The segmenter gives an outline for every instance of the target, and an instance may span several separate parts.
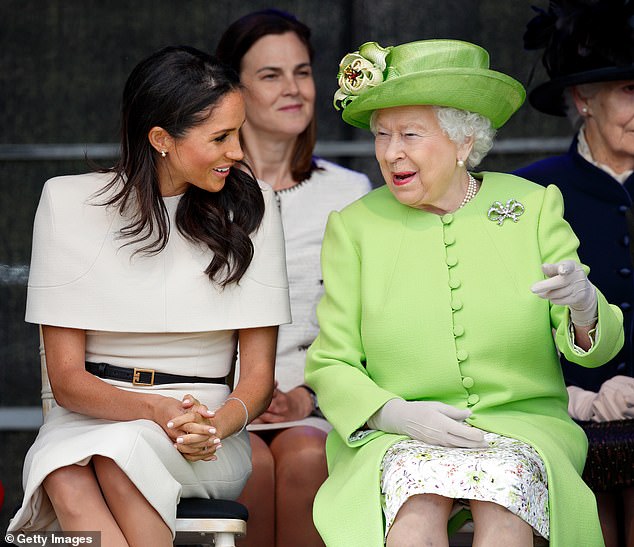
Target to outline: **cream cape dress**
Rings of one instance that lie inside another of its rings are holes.
[[[164,198],[172,228],[167,247],[156,256],[133,256],[134,247],[122,247],[116,233],[127,222],[115,209],[94,205],[103,199],[93,195],[109,181],[108,173],[52,178],[45,185],[35,219],[31,267],[28,289],[26,320],[33,323],[86,329],[86,360],[192,376],[223,377],[229,373],[236,353],[237,329],[281,324],[290,321],[283,238],[279,213],[271,188],[261,184],[267,210],[259,228],[253,235],[254,258],[240,284],[218,291],[203,272],[210,259],[210,251],[187,242],[173,226],[180,196]],[[121,422],[98,419],[53,407],[25,459],[23,476],[24,502],[8,526],[10,531],[56,530],[60,526],[41,483],[54,469],[73,464],[86,465],[95,453],[115,460],[174,532],[176,505],[181,496],[237,498],[251,472],[250,449],[246,432],[224,440],[217,462],[188,462],[180,454],[158,424],[147,420]],[[132,388],[130,383],[103,380],[120,388],[181,398],[189,392],[211,408],[219,407],[229,394],[229,386],[217,384],[174,384]]]

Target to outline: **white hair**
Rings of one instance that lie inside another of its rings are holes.
[[[584,119],[578,111],[573,95],[571,86],[564,89],[563,95],[565,106],[565,113],[573,128],[576,130],[582,125]],[[602,82],[593,82],[595,83],[580,84],[575,86],[579,95],[584,98],[590,98],[595,96],[600,90],[603,84]]]
[[[489,119],[479,114],[450,107],[433,106],[436,117],[441,128],[451,141],[459,146],[472,137],[472,147],[468,156],[464,161],[469,169],[476,167],[491,149],[496,132]],[[372,132],[376,134],[376,115],[378,110],[371,113],[370,126]]]
[[[470,138],[472,138],[472,147],[468,156],[464,161],[469,169],[476,167],[488,153],[492,147],[496,131],[492,126],[489,119],[479,114],[450,107],[433,106],[440,126],[447,135],[450,140],[459,146],[466,142]]]

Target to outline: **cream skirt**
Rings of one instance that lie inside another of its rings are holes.
[[[176,506],[181,496],[190,497],[237,499],[251,472],[251,453],[247,432],[224,439],[216,461],[188,462],[174,446],[172,442],[159,425],[149,420],[115,421],[94,418],[69,411],[56,405],[48,414],[37,438],[25,457],[23,480],[25,494],[22,506],[10,522],[8,531],[48,531],[59,530],[59,524],[51,503],[41,483],[54,470],[73,464],[87,465],[94,454],[113,459],[156,510],[174,533]],[[208,384],[184,385],[182,390],[155,389],[154,393],[169,394],[180,400],[185,393],[191,393],[201,400],[210,401],[210,407],[215,409],[215,402],[226,399],[227,387]]]

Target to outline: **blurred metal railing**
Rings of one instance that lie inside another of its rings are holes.
[[[37,430],[41,425],[43,420],[42,413],[42,406],[23,407],[0,407],[0,431],[20,431]]]
[[[87,157],[103,159],[116,158],[119,152],[119,145],[112,143],[87,143],[85,144],[0,144],[0,161],[72,160],[80,160]],[[511,154],[558,153],[567,150],[570,142],[570,137],[553,137],[543,138],[516,138],[502,139],[495,142],[491,154]],[[315,150],[316,155],[327,157],[365,157],[374,155],[374,146],[371,140],[359,141],[318,141]]]

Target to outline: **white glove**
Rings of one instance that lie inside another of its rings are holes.
[[[370,428],[392,433],[401,434],[434,445],[452,447],[474,448],[487,447],[482,430],[469,426],[462,421],[471,415],[471,410],[461,410],[443,403],[426,401],[406,401],[399,398],[394,398],[385,403],[367,422]]]
[[[596,323],[598,314],[596,289],[589,281],[580,264],[572,260],[566,260],[553,264],[542,264],[542,271],[549,278],[536,283],[531,287],[531,291],[541,298],[547,299],[556,304],[569,306],[572,324],[579,326],[591,326]]]
[[[593,405],[598,395],[596,392],[585,390],[576,386],[568,386],[567,389],[569,397],[568,410],[569,415],[576,420],[581,421],[588,421],[594,418],[594,414]]]
[[[634,378],[623,376],[615,376],[602,384],[598,395],[593,404],[593,420],[599,422],[629,419],[634,418]]]

